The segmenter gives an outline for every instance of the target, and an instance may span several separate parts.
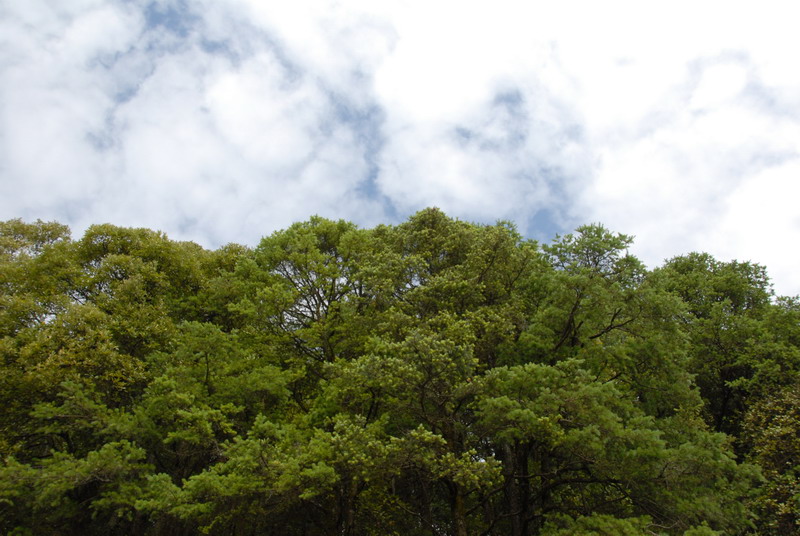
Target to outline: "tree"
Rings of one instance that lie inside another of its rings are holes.
[[[772,299],[764,269],[747,263],[722,263],[694,253],[650,272],[628,251],[632,238],[587,224],[543,246],[523,238],[511,224],[479,225],[451,218],[438,209],[425,209],[400,224],[360,229],[351,223],[315,217],[268,236],[253,250],[234,244],[212,251],[149,230],[97,225],[73,242],[62,225],[13,221],[0,225],[0,402],[5,406],[0,418],[0,531],[16,533],[108,534],[455,535],[669,534],[788,534],[796,525],[795,393],[800,365],[800,310],[795,299]],[[731,443],[748,462],[737,462]]]
[[[707,418],[715,430],[738,436],[739,428],[747,402],[747,391],[742,381],[752,378],[754,362],[750,357],[757,349],[757,341],[763,332],[763,318],[770,305],[771,289],[765,270],[762,266],[734,261],[727,263],[720,262],[707,254],[692,253],[669,261],[657,272],[657,277],[665,289],[679,296],[688,307],[688,313],[682,320],[690,339],[690,359],[687,369],[693,373],[705,403]]]
[[[746,439],[752,446],[751,459],[762,467],[766,481],[761,492],[754,502],[759,516],[758,528],[760,534],[786,535],[795,534],[800,530],[800,382],[796,378],[794,383],[772,393],[751,407],[744,424],[744,434]]]

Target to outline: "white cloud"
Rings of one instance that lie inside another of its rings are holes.
[[[293,82],[283,66],[270,54],[265,52],[247,60],[236,70],[223,73],[208,89],[206,100],[211,117],[221,137],[234,147],[244,159],[253,164],[284,173],[292,172],[308,154],[321,116],[325,98],[314,85]]]
[[[615,230],[637,235],[636,252],[651,264],[694,249],[766,263],[779,281],[778,292],[800,293],[794,270],[798,257],[771,237],[800,242],[800,225],[791,210],[800,144],[800,79],[793,56],[800,43],[791,11],[783,2],[744,3],[679,1],[659,6],[630,1],[561,3],[499,2],[259,2],[255,0],[161,0],[150,4],[96,0],[55,3],[33,0],[0,6],[0,217],[56,218],[81,228],[98,221],[162,228],[172,236],[214,245],[229,241],[255,243],[260,236],[316,213],[370,225],[435,204],[457,217],[485,221],[510,217],[525,231],[539,210],[560,231],[586,221],[600,221]]]
[[[245,17],[264,31],[277,43],[288,60],[318,80],[332,92],[344,95],[356,105],[369,105],[372,98],[371,81],[374,72],[392,50],[397,38],[393,22],[389,19],[390,13],[382,10],[383,6],[397,6],[395,2],[352,1],[344,3],[328,0],[318,0],[307,2],[275,2],[267,3],[256,0],[242,0],[235,5],[241,5]]]
[[[776,283],[778,293],[796,292],[800,287],[800,273],[797,268],[800,257],[795,246],[796,229],[800,229],[800,213],[797,209],[797,201],[800,197],[800,155],[782,164],[765,169],[749,177],[727,197],[718,220],[710,234],[711,242],[710,252],[722,258],[750,261],[767,266],[770,274]]]
[[[88,1],[82,5],[73,5],[77,12],[52,12],[45,7],[33,4],[19,14],[25,17],[16,25],[10,23],[15,19],[7,18],[2,29],[9,28],[9,39],[4,43],[3,82],[0,88],[0,108],[2,115],[2,143],[0,153],[3,163],[4,212],[9,213],[34,206],[43,207],[58,214],[60,205],[78,203],[95,189],[97,175],[102,172],[103,163],[95,159],[88,135],[103,129],[106,111],[112,100],[103,87],[105,80],[96,76],[96,56],[117,47],[126,46],[135,37],[137,16]]]
[[[721,106],[728,104],[742,92],[747,80],[747,72],[743,65],[726,63],[712,66],[704,70],[701,81],[693,94],[689,104],[690,109],[700,111]]]
[[[774,204],[763,202],[764,196],[749,196],[751,203],[746,211],[742,203],[733,201],[743,189],[748,192],[762,183],[766,196],[783,196],[787,186],[757,179],[778,172],[785,177],[786,162],[800,156],[800,122],[790,114],[774,110],[765,113],[760,95],[768,91],[749,62],[722,60],[702,62],[696,74],[688,67],[682,83],[676,80],[673,91],[658,103],[663,107],[640,119],[640,129],[607,127],[593,131],[592,143],[600,158],[591,187],[583,194],[578,210],[614,228],[637,236],[635,252],[651,265],[657,265],[666,258],[690,251],[707,251],[727,259],[742,258],[764,263],[751,253],[764,248],[752,248],[751,234],[800,237],[800,223],[795,219],[774,217]],[[800,287],[796,279],[788,277],[789,268],[800,259],[790,249],[769,256],[773,274],[782,273],[776,286],[779,293],[797,293]]]
[[[9,43],[3,75],[3,131],[9,133],[2,138],[4,215],[66,219],[78,230],[98,221],[162,228],[177,238],[191,238],[211,245],[233,240],[253,243],[266,233],[317,212],[347,218],[363,204],[362,217],[373,223],[380,219],[380,207],[355,191],[367,174],[364,143],[353,134],[351,125],[338,123],[327,91],[314,76],[286,63],[279,50],[255,28],[209,4],[210,23],[186,17],[194,26],[178,35],[171,31],[170,3],[158,4],[160,26],[144,27],[145,14],[99,2],[68,13],[56,13],[51,6],[38,5],[14,14],[17,24],[8,24],[26,38]]]

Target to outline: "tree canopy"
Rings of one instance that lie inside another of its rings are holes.
[[[314,217],[267,236],[254,248],[231,244],[213,251],[148,230],[96,225],[75,241],[64,224],[13,220],[0,223],[0,528],[2,534],[249,535],[630,535],[796,534],[800,527],[800,300],[773,295],[765,267],[746,262],[723,262],[703,253],[688,253],[651,270],[627,251],[633,240],[595,223],[544,244],[524,239],[510,222],[481,225],[452,219],[437,209],[425,209],[401,224],[362,229],[351,223]]]

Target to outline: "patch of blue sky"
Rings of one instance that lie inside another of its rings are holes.
[[[233,44],[231,40],[211,40],[201,36],[199,43],[201,49],[206,53],[212,55],[224,56],[230,61],[232,65],[237,66],[241,63],[242,58],[242,54]]]
[[[463,150],[497,154],[510,164],[505,172],[513,174],[516,184],[530,183],[530,190],[540,192],[547,200],[547,205],[529,206],[529,216],[516,222],[525,236],[543,242],[549,242],[558,234],[569,232],[574,221],[566,215],[574,200],[569,199],[575,184],[586,179],[580,170],[568,169],[562,152],[568,144],[583,145],[586,130],[576,119],[572,110],[546,95],[528,95],[515,88],[507,88],[496,93],[478,120],[468,124],[457,125],[450,131],[450,139]],[[557,124],[550,123],[539,116],[546,105],[562,120]],[[545,101],[539,101],[537,97],[544,97]]]
[[[535,145],[547,146],[557,151],[568,143],[581,143],[585,136],[583,125],[575,119],[573,111],[560,103],[556,99],[545,96],[546,106],[553,109],[559,120],[559,124],[550,124],[540,118],[542,105],[537,100],[517,89],[512,88],[496,92],[480,121],[470,125],[457,125],[452,132],[453,139],[463,148],[469,147],[488,152],[506,152],[523,156],[529,149],[530,142],[540,136],[544,137],[544,143]],[[554,154],[534,155],[534,158],[552,158]]]
[[[550,243],[557,235],[561,235],[572,231],[563,224],[563,217],[557,210],[550,208],[544,208],[534,212],[525,222],[519,222],[518,226],[526,228],[525,236],[536,240],[541,243]]]
[[[90,65],[91,68],[106,71],[110,81],[114,87],[111,96],[115,105],[121,105],[133,99],[137,95],[142,83],[155,72],[157,60],[164,54],[174,52],[184,46],[193,28],[200,24],[200,18],[189,10],[188,4],[182,0],[177,2],[150,2],[142,11],[146,24],[142,39],[139,43],[124,50],[117,50],[113,52],[104,52],[94,57]],[[164,30],[172,38],[164,40]]]
[[[535,239],[541,242],[550,242],[557,234],[561,235],[572,231],[574,227],[587,222],[577,220],[569,214],[573,201],[571,197],[575,182],[583,179],[579,177],[570,176],[562,169],[556,166],[550,166],[535,162],[528,171],[521,173],[523,179],[539,184],[539,188],[547,198],[547,205],[532,208],[526,220],[517,222],[521,230],[526,237]]]
[[[113,95],[114,101],[117,105],[123,104],[129,101],[135,97],[138,93],[141,86],[141,81],[122,87]]]
[[[499,92],[492,99],[485,125],[480,129],[488,127],[489,135],[485,135],[481,132],[471,132],[468,140],[482,151],[514,151],[523,149],[529,135],[530,115],[526,98],[519,90],[512,89]]]
[[[292,60],[291,56],[278,40],[268,33],[262,31],[258,31],[242,39],[247,41],[242,47],[252,50],[267,50],[278,63],[282,69],[281,88],[288,89],[302,81],[304,77],[308,74],[297,62]]]
[[[147,78],[153,72],[154,68],[150,66],[145,73],[140,74],[140,76],[131,76],[130,70],[130,66],[124,65],[131,55],[140,53],[135,48],[123,51],[116,51],[110,54],[106,53],[99,55],[93,59],[88,68],[98,71],[106,71],[101,75],[107,78],[114,88],[112,92],[111,96],[115,104],[122,104],[132,99],[138,92],[142,80]],[[118,71],[122,69],[126,70],[125,76],[120,76]]]
[[[332,112],[330,121],[340,126],[344,125],[352,132],[358,145],[357,150],[362,151],[367,168],[365,176],[359,181],[356,192],[370,200],[379,202],[383,206],[384,212],[392,220],[399,220],[400,216],[388,197],[382,194],[377,184],[377,178],[380,171],[379,160],[381,152],[385,144],[385,139],[382,128],[385,120],[385,111],[375,103],[368,103],[364,105],[359,105],[353,102],[344,95],[335,94],[331,92],[328,96]],[[330,129],[333,125],[326,126]]]
[[[155,1],[148,4],[144,11],[145,21],[149,29],[162,28],[180,37],[185,38],[190,34],[193,27],[197,24],[199,17],[192,12],[185,0],[178,0],[170,2]]]

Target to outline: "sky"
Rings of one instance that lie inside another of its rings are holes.
[[[175,240],[191,240],[211,249],[232,242],[255,246],[261,237],[315,215],[352,221],[363,227],[401,222],[418,210],[436,205],[452,217],[475,222],[513,221],[525,236],[546,242],[585,223],[602,223],[611,230],[635,236],[632,252],[652,268],[677,255],[706,250],[720,260],[752,261],[767,266],[778,295],[800,295],[800,86],[798,13],[789,1],[736,2],[547,1],[253,0],[0,0],[0,218],[66,222],[78,237],[92,223],[159,229]]]

